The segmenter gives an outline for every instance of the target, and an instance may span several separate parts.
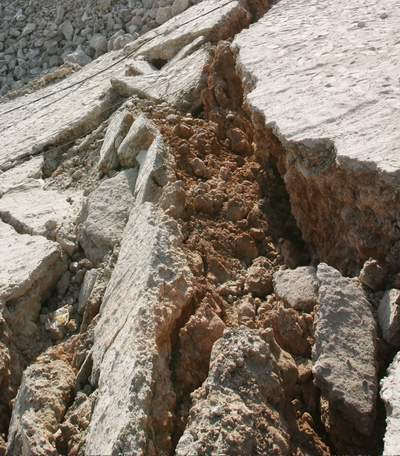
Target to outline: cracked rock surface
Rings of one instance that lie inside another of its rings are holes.
[[[91,39],[94,60],[80,69],[59,68],[62,81],[43,80],[38,91],[0,103],[0,455],[118,456],[249,455],[327,456],[339,454],[399,454],[398,423],[398,373],[400,267],[398,221],[397,92],[392,78],[398,55],[394,40],[398,15],[393,1],[338,4],[283,0],[270,4],[265,0],[205,0],[189,8],[189,2],[179,0],[161,5],[142,0],[160,26],[135,39],[118,30],[107,53],[101,36]],[[121,5],[122,1],[102,2],[105,11]],[[74,57],[87,60],[81,47]],[[72,34],[69,24],[63,24],[64,35]]]

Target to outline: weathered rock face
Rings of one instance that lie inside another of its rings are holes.
[[[70,353],[65,353],[61,347],[52,349],[39,357],[34,364],[25,371],[16,401],[9,430],[8,445],[8,455],[14,455],[29,456],[33,454],[42,456],[57,455],[54,439],[54,435],[58,428],[59,424],[62,420],[68,404],[72,397],[75,382],[75,375],[70,363]]]
[[[317,297],[318,283],[315,268],[311,267],[300,267],[294,270],[281,270],[276,272],[273,278],[275,294],[281,299],[288,303],[292,307],[299,310],[312,311],[317,302]]]
[[[384,446],[383,455],[395,455],[399,453],[400,449],[399,431],[400,425],[400,391],[399,387],[400,375],[400,354],[397,354],[394,359],[388,370],[387,375],[381,382],[381,397],[385,404],[387,413],[386,430],[384,441]]]
[[[135,40],[139,33],[144,33],[181,13],[192,4],[199,3],[199,0],[157,0],[153,1],[143,0],[120,0],[116,1],[102,0],[93,5],[88,5],[76,0],[57,2],[41,1],[40,3],[28,4],[18,0],[7,7],[0,5],[0,56],[2,60],[0,67],[0,95],[5,94],[7,90],[20,87],[25,82],[45,72],[53,70],[64,62],[72,62],[84,65],[108,51],[121,49],[125,44]]]
[[[115,177],[103,181],[95,191],[89,196],[87,201],[84,206],[82,213],[82,222],[80,230],[80,241],[87,257],[94,262],[101,261],[107,253],[111,252],[113,248],[121,239],[133,202],[133,194],[135,186],[137,174],[136,168],[119,172]]]
[[[363,292],[361,287],[352,279],[342,277],[338,271],[324,264],[319,264],[317,271],[317,276],[319,283],[319,307],[316,318],[315,343],[313,350],[313,372],[316,383],[329,401],[332,408],[345,420],[353,425],[357,431],[365,435],[369,434],[373,428],[375,417],[375,405],[377,393],[376,326],[370,305]]]
[[[284,179],[290,198],[292,210],[305,240],[319,259],[350,273],[357,272],[366,259],[373,257],[396,269],[400,266],[398,251],[399,232],[395,221],[399,217],[398,178],[399,161],[397,151],[399,139],[397,126],[399,114],[398,96],[393,77],[399,57],[394,35],[400,15],[393,0],[388,0],[382,3],[354,1],[337,10],[337,5],[333,0],[322,5],[317,1],[284,1],[276,3],[263,18],[236,37],[233,45],[237,53],[237,67],[243,77],[246,98],[256,130],[259,153],[272,157]],[[299,46],[299,30],[304,44]]]
[[[389,169],[395,135],[392,124],[394,108],[380,116],[389,139],[381,155],[371,156],[378,141],[370,129],[378,122],[369,116],[364,126],[358,119],[383,107],[379,100],[354,102],[349,74],[361,85],[376,51],[366,42],[370,23],[354,14],[371,16],[371,4],[360,6],[356,0],[337,11],[337,5],[280,1],[266,14],[267,0],[206,0],[170,21],[166,3],[153,19],[164,25],[134,41],[121,28],[108,45],[104,36],[87,32],[93,51],[89,54],[82,41],[72,59],[82,62],[116,48],[57,84],[0,106],[0,258],[6,260],[0,271],[0,455],[7,442],[9,454],[111,455],[281,454],[293,455],[378,454],[383,418],[377,405],[378,378],[397,343],[398,318],[395,231],[387,225],[396,223],[396,172]],[[388,405],[387,442],[396,442],[395,391],[396,369],[390,369],[383,396]],[[337,42],[346,76],[340,88],[334,53],[329,44],[338,29],[341,33]],[[74,25],[66,20],[59,26],[66,39],[75,39]],[[357,39],[369,59],[355,55],[347,36]],[[383,38],[394,22],[388,14],[379,18]],[[374,67],[374,84],[380,83],[383,72],[380,60]],[[391,191],[386,213],[376,196]],[[349,278],[319,261],[321,257],[356,278]],[[174,0],[173,10],[186,11],[187,0]],[[308,40],[299,47],[300,27]],[[311,68],[293,73],[294,64]],[[370,142],[362,150],[360,134]],[[23,32],[28,37],[34,32],[32,25]],[[382,332],[377,331],[374,317],[380,321]],[[382,36],[374,36],[378,47]]]
[[[176,448],[176,454],[180,456],[186,455],[219,454],[240,455],[246,453],[258,455],[269,454],[290,455],[290,437],[287,424],[282,414],[284,405],[285,387],[290,390],[296,381],[297,370],[293,359],[279,348],[273,338],[272,332],[262,332],[241,328],[236,330],[227,331],[221,339],[214,345],[211,358],[209,375],[202,387],[193,394],[194,404],[191,410],[187,427]]]
[[[167,454],[169,446],[170,413],[174,405],[174,395],[168,373],[171,330],[190,298],[190,273],[179,250],[179,235],[173,221],[166,218],[150,203],[144,203],[143,207],[134,209],[125,231],[118,262],[102,304],[100,320],[96,328],[93,355],[94,374],[97,378],[99,396],[94,409],[86,450],[91,454],[120,454],[121,451],[143,453],[146,448],[159,448],[162,454]]]

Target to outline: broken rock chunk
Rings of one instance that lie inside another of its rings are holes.
[[[81,225],[79,239],[87,257],[95,263],[101,261],[107,253],[111,251],[117,242],[121,240],[123,231],[128,218],[129,212],[133,204],[133,193],[137,175],[137,169],[130,169],[119,173],[115,177],[104,180],[101,184],[88,198],[85,204],[82,213],[82,218],[83,222]]]
[[[75,249],[75,245],[74,238],[76,225],[80,214],[82,203],[82,195],[80,192],[69,194],[49,189],[44,189],[42,181],[30,179],[6,192],[0,200],[0,215],[2,219],[11,225],[19,232],[36,235],[41,235],[53,240],[57,240],[66,251],[71,254]]]
[[[379,263],[379,262],[373,259],[370,259],[365,262],[361,271],[359,277],[360,282],[367,286],[375,291],[380,290],[384,287],[386,277],[386,273],[383,267]]]
[[[131,125],[129,131],[119,147],[117,151],[119,161],[122,166],[128,168],[133,167],[137,165],[136,157],[141,153],[145,153],[151,145],[155,138],[157,131],[154,125],[142,115]]]
[[[100,152],[100,159],[98,165],[99,170],[105,173],[113,169],[116,169],[119,165],[117,151],[128,131],[133,121],[132,115],[124,108],[114,114],[107,129],[105,137]]]
[[[267,258],[263,257],[259,257],[254,260],[252,264],[248,270],[245,285],[245,291],[251,293],[257,297],[264,297],[271,293],[273,289],[272,284],[272,267],[270,263]]]
[[[68,355],[61,346],[50,349],[36,360],[25,372],[14,406],[8,436],[8,455],[30,456],[34,455],[43,456],[57,455],[53,435],[57,430],[72,397],[74,385],[75,375],[69,361]]]
[[[315,267],[310,266],[305,267],[299,267],[295,269],[282,269],[274,273],[273,280],[275,294],[287,304],[297,310],[302,310],[308,312],[312,311],[317,301],[318,284]]]
[[[377,336],[375,322],[370,305],[361,287],[352,279],[343,277],[337,270],[325,264],[320,264],[317,269],[317,278],[319,282],[319,291],[318,295],[319,307],[316,317],[315,344],[312,351],[314,364],[313,371],[316,384],[328,399],[332,408],[355,427],[362,434],[368,435],[371,431],[374,423],[376,408],[377,384],[377,366],[375,341]]]
[[[280,349],[273,338],[272,331],[260,331],[242,328],[228,330],[215,344],[212,351],[208,377],[201,387],[192,394],[193,402],[187,426],[176,448],[176,456],[200,456],[206,454],[224,454],[233,456],[247,454],[270,454],[289,455],[291,438],[281,408],[284,402],[286,387],[289,391],[297,380],[297,369],[292,358]],[[257,441],[257,453],[253,447]]]
[[[385,341],[392,345],[396,346],[400,346],[400,290],[396,289],[393,289],[386,291],[380,302],[378,309],[378,314],[379,324]]]
[[[383,455],[391,456],[400,454],[400,353],[397,353],[387,372],[387,376],[381,381],[381,397],[385,404],[387,416],[386,419],[386,430],[384,438],[384,446]]]

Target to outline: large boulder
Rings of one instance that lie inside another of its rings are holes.
[[[377,386],[377,375],[376,342],[377,334],[375,322],[371,307],[364,294],[362,287],[353,279],[343,277],[337,270],[325,264],[320,264],[317,269],[317,277],[319,284],[318,300],[319,306],[316,316],[315,343],[312,353],[314,363],[313,370],[315,382],[329,402],[334,413],[339,413],[341,417],[352,425],[361,434],[367,435],[373,430],[376,410]]]
[[[400,183],[399,129],[399,96],[395,74],[400,55],[400,49],[394,38],[400,18],[396,0],[385,0],[378,4],[356,0],[339,8],[335,0],[327,0],[323,4],[318,0],[282,0],[273,4],[267,14],[235,38],[233,44],[237,57],[236,66],[243,79],[246,103],[252,113],[259,150],[267,150],[283,177],[290,197],[292,210],[304,239],[320,259],[352,275],[357,274],[363,263],[371,256],[397,269],[399,265],[397,224],[392,222],[400,215],[400,199],[394,198]]]

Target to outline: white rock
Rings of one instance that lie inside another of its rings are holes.
[[[177,62],[173,67],[169,67],[156,73],[151,73],[143,76],[114,78],[111,82],[114,89],[121,95],[127,97],[134,95],[155,100],[162,100],[170,103],[179,109],[188,111],[197,109],[201,105],[200,96],[201,92],[205,85],[205,67],[209,60],[210,56],[208,46],[197,51],[185,58]]]
[[[59,241],[62,246],[70,253],[70,249],[74,249],[72,241],[72,247],[69,241],[71,235],[73,239],[75,229],[80,213],[82,205],[82,193],[62,193],[56,190],[44,189],[42,182],[31,179],[7,191],[0,200],[0,215],[2,219],[13,226],[20,232],[31,234],[47,236],[50,239]]]
[[[136,166],[137,162],[136,158],[141,152],[144,153],[149,149],[157,133],[155,125],[142,115],[140,115],[131,126],[126,136],[120,145],[117,151],[119,162],[122,166],[127,168]]]
[[[0,197],[6,192],[13,187],[17,186],[25,181],[29,178],[41,178],[42,176],[43,156],[36,156],[17,166],[7,171],[0,175]]]
[[[283,300],[292,307],[298,310],[311,311],[317,303],[318,284],[315,267],[299,267],[295,269],[282,269],[273,274],[273,280],[274,290],[277,296]]]
[[[394,456],[400,454],[400,353],[397,353],[392,363],[389,367],[385,378],[381,380],[381,397],[385,404],[387,416],[386,417],[386,429],[384,439],[384,443],[383,456]]]
[[[85,52],[83,48],[79,45],[75,51],[71,53],[66,55],[64,58],[64,62],[67,63],[77,64],[81,66],[84,66],[90,63],[92,60]]]
[[[378,309],[378,317],[384,340],[395,346],[400,346],[400,290],[396,289],[392,289],[386,291],[380,302]]]
[[[98,271],[95,269],[91,269],[86,272],[80,291],[78,303],[78,313],[83,314],[87,303],[90,298],[92,291],[97,279],[98,275]]]
[[[377,390],[376,329],[374,317],[369,303],[361,287],[352,279],[343,277],[338,271],[322,262],[317,269],[317,278],[319,282],[319,308],[316,318],[315,343],[312,353],[314,363],[313,372],[316,384],[327,398],[335,411],[342,414],[343,418],[350,422],[360,433],[368,435],[374,425]]]
[[[137,169],[130,169],[119,173],[114,177],[103,181],[100,185],[88,198],[84,206],[82,213],[82,222],[80,230],[79,239],[87,257],[94,262],[101,261],[108,252],[111,252],[116,243],[120,241],[133,203],[133,195],[137,174]]]
[[[100,152],[100,157],[98,165],[98,169],[103,172],[107,172],[118,167],[119,163],[117,152],[118,149],[128,131],[133,119],[131,114],[124,107],[113,115],[106,132]]]
[[[100,319],[95,330],[95,339],[92,353],[94,377],[98,378],[98,398],[94,409],[87,439],[86,450],[87,454],[103,454],[117,456],[122,448],[126,454],[145,454],[147,448],[163,449],[161,453],[167,455],[170,450],[169,432],[174,404],[174,394],[169,373],[170,340],[172,329],[191,297],[191,274],[180,246],[178,226],[151,203],[145,203],[134,207],[125,231],[118,261],[107,289],[100,312]]]

